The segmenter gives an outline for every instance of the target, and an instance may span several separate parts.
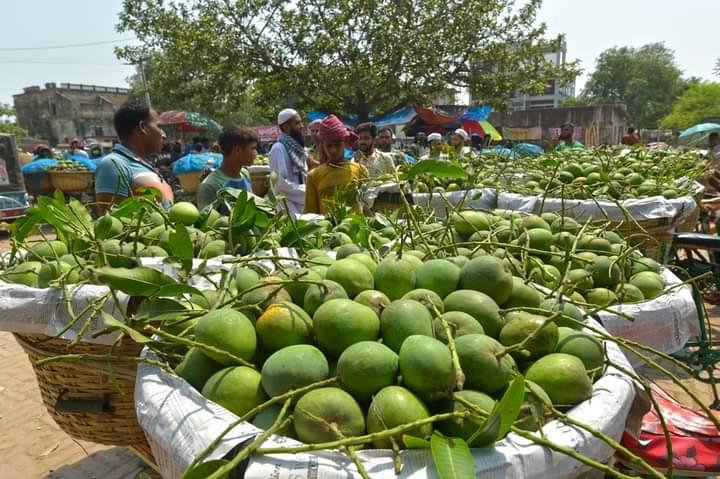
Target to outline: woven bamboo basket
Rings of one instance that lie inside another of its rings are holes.
[[[195,193],[200,185],[201,181],[202,172],[191,172],[189,173],[177,175],[177,177],[183,190],[189,193]]]
[[[270,172],[260,171],[262,172],[250,172],[250,175],[253,193],[258,196],[263,197],[266,195],[269,189],[270,181]]]
[[[90,171],[68,171],[54,170],[49,172],[52,186],[55,190],[59,190],[65,192],[80,192],[88,190],[92,187],[94,179],[94,173]]]
[[[38,172],[40,173],[23,174],[24,181],[26,190],[28,194],[36,197],[39,196],[44,196],[51,195],[53,191],[52,183],[48,172]]]
[[[676,229],[680,232],[692,232],[696,231],[699,220],[700,215],[702,208],[702,201],[704,196],[705,190],[703,189],[694,195],[694,198],[696,205],[695,209],[691,213],[684,222],[677,225]]]
[[[674,218],[659,218],[657,219],[615,223],[611,223],[611,228],[628,241],[628,243],[639,248],[644,255],[657,261],[662,262],[664,253],[671,246],[673,234],[676,226]]]
[[[103,360],[59,361],[38,365],[40,360],[64,354],[108,354],[112,346],[82,342],[70,347],[70,341],[37,334],[15,334],[15,338],[28,356],[35,372],[43,401],[48,411],[60,428],[73,438],[109,445],[126,446],[132,445],[144,451],[150,451],[145,435],[137,421],[134,398],[137,362],[108,362]],[[143,346],[130,340],[124,340],[112,350],[115,355],[138,356]]]

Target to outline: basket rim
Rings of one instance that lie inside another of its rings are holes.
[[[49,170],[48,172],[51,176],[64,175],[90,175],[94,176],[96,174],[95,173],[89,170],[75,170],[71,171],[59,170]]]

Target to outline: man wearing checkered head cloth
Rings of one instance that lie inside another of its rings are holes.
[[[346,160],[344,156],[345,148],[353,144],[357,139],[357,135],[349,129],[334,115],[330,115],[321,122],[317,138],[321,152],[326,159],[326,162],[315,168],[308,175],[305,202],[305,213],[325,214],[327,203],[334,198],[337,189],[356,190],[362,180],[368,177],[367,169],[355,162]],[[355,198],[352,205],[353,209],[358,210],[358,204]]]

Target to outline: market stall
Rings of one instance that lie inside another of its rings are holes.
[[[164,215],[143,199],[132,199],[95,221],[59,198],[49,199],[27,222],[49,223],[58,239],[30,239],[23,228],[17,239],[20,248],[6,258],[0,286],[0,329],[14,331],[35,368],[46,406],[58,424],[72,436],[104,443],[128,445],[147,454],[166,477],[178,477],[195,462],[250,451],[260,445],[259,433],[278,430],[280,422],[257,423],[268,399],[300,396],[293,408],[293,430],[269,437],[245,464],[246,477],[267,477],[270,468],[284,474],[311,471],[354,477],[369,469],[382,476],[398,465],[387,441],[395,430],[428,423],[413,448],[448,437],[471,446],[470,460],[476,474],[497,471],[520,477],[573,477],[608,460],[617,448],[636,396],[632,368],[624,354],[634,348],[611,328],[628,313],[649,328],[646,307],[658,323],[650,339],[655,340],[670,310],[690,317],[692,303],[685,286],[637,253],[627,241],[600,228],[588,229],[581,250],[558,256],[546,241],[552,232],[529,236],[530,225],[559,224],[566,240],[576,226],[556,217],[464,210],[445,221],[430,214],[425,218],[392,222],[386,215],[288,218],[242,192],[220,199],[234,203],[240,213],[227,217],[179,201]],[[437,459],[431,450],[407,450],[398,455],[405,473],[429,474]],[[345,372],[365,363],[342,359],[354,348],[372,348],[369,361],[388,361],[386,374],[358,371],[356,386]],[[588,286],[580,275],[561,285],[553,274],[554,256],[596,280],[601,288]],[[602,298],[626,299],[629,290],[608,258],[613,251],[629,261],[621,266],[636,289],[631,305]],[[362,451],[313,451],[337,437],[368,444]],[[198,456],[234,418],[247,416],[247,421],[235,427],[204,460]],[[350,422],[339,421],[337,428],[349,427],[340,436],[323,425],[336,406]],[[382,414],[382,396],[412,398],[416,407],[391,406]],[[416,414],[389,427],[385,422],[392,410]],[[471,431],[454,429],[453,420],[467,417],[477,422]],[[305,424],[299,422],[313,404],[337,396],[343,399],[311,411]],[[679,334],[686,316],[670,315]],[[464,393],[480,402],[462,409]],[[237,373],[246,378],[237,383],[223,379]],[[661,353],[668,343],[649,341]],[[330,376],[329,362],[337,363],[336,378]],[[479,355],[488,347],[489,364]],[[605,329],[587,313],[600,317]],[[207,361],[200,370],[191,363]],[[489,427],[497,419],[503,427]]]

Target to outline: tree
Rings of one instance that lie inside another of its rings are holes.
[[[17,137],[28,137],[28,132],[16,124],[14,119],[16,114],[15,108],[12,105],[0,103],[0,133],[7,133],[15,135]]]
[[[639,48],[623,47],[615,47],[601,53],[596,62],[596,69],[590,76],[582,95],[593,103],[625,103],[635,125],[647,128],[655,128],[661,119],[671,111],[674,101],[683,93],[687,86],[682,77],[682,72],[675,63],[674,52],[662,43],[652,43]]]
[[[712,116],[720,116],[720,83],[702,83],[691,85],[689,88],[673,105],[672,112],[661,121],[661,126],[665,128],[680,129],[684,129],[701,122],[705,117]]]
[[[513,90],[530,93],[542,91],[550,79],[568,80],[576,73],[575,64],[557,70],[542,54],[549,44],[544,40],[545,26],[534,21],[542,0],[517,1],[513,0],[310,0],[300,3],[281,0],[209,0],[187,3],[166,3],[153,0],[125,0],[118,27],[120,32],[133,32],[142,44],[142,50],[161,54],[154,73],[170,98],[193,98],[208,105],[211,110],[232,111],[248,94],[265,108],[274,111],[285,106],[356,115],[362,121],[413,103],[424,104],[448,88],[469,88],[473,98],[482,98],[504,110]],[[132,58],[137,50],[125,47],[117,52],[121,58]]]
[[[713,70],[713,72],[715,75],[720,77],[720,58],[718,58],[715,63]]]

